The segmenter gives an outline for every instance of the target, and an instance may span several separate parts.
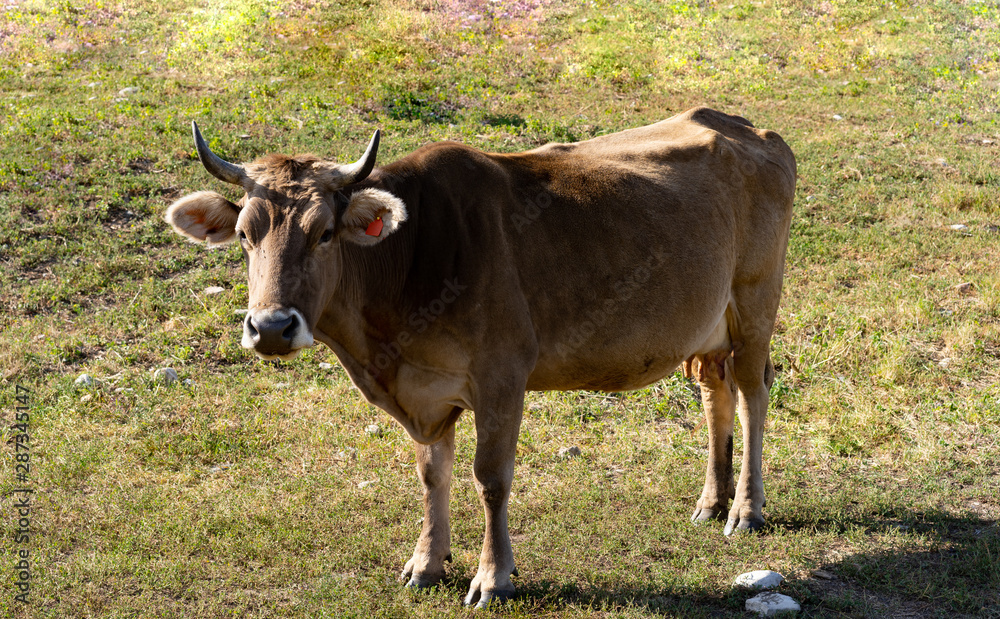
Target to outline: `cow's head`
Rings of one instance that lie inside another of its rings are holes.
[[[237,206],[218,193],[203,191],[186,196],[169,207],[164,218],[180,234],[200,243],[217,244],[239,241],[248,266],[249,307],[243,326],[242,345],[265,359],[292,359],[302,348],[314,345],[313,332],[324,308],[339,283],[342,269],[342,249],[345,244],[373,246],[395,231],[407,215],[403,202],[389,192],[371,188],[353,192],[349,198],[341,189],[365,179],[374,168],[379,139],[377,130],[362,157],[354,164],[340,165],[311,156],[269,155],[249,164],[235,165],[216,156],[205,143],[195,123],[191,123],[198,154],[203,166],[216,178],[242,187],[246,193]]]

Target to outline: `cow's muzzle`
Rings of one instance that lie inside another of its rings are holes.
[[[314,342],[312,334],[300,312],[295,309],[250,309],[244,321],[244,332],[241,346],[253,350],[261,358],[267,360],[278,358],[286,360],[294,358],[302,348],[314,346]]]

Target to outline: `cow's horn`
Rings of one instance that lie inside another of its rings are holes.
[[[192,129],[198,155],[201,162],[208,172],[217,178],[225,182],[242,186],[248,178],[246,172],[242,166],[233,164],[222,159],[213,153],[204,140],[195,121],[192,121]]]
[[[352,164],[341,166],[340,170],[343,175],[344,185],[355,183],[364,180],[371,172],[374,169],[380,137],[380,130],[376,130],[373,135],[365,152],[360,159]]]

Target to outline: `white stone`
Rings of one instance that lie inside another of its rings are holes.
[[[219,294],[225,291],[225,288],[218,286],[212,286],[205,288],[204,295],[214,295]]]
[[[74,385],[85,387],[90,387],[94,385],[94,381],[93,377],[88,374],[84,373],[79,376],[75,381]]]
[[[573,446],[567,447],[560,449],[558,453],[559,457],[566,459],[580,456],[582,453],[581,449],[577,446]]]
[[[835,114],[832,116],[833,120],[838,121],[842,120],[843,118],[842,116],[838,114]]]
[[[778,587],[784,580],[783,576],[779,573],[769,570],[756,570],[754,571],[742,574],[736,577],[733,585],[762,589],[772,589]]]
[[[954,224],[949,226],[952,230],[960,231],[963,230],[967,230],[968,226],[964,224]]]
[[[372,480],[370,481],[363,481],[359,483],[358,484],[358,488],[361,489],[373,484],[378,480]]]
[[[176,371],[173,368],[167,367],[155,369],[153,372],[153,380],[156,382],[161,382],[165,384],[170,384],[177,381],[179,377]]]
[[[80,402],[84,403],[87,402],[91,401],[93,399],[93,395],[91,394],[85,394],[80,398]]]
[[[383,432],[379,425],[375,424],[371,424],[365,428],[365,432],[370,435],[376,437],[381,436]]]
[[[140,91],[140,87],[128,87],[121,89],[118,93],[119,96],[125,96],[137,93]]]
[[[319,364],[319,368],[323,370],[330,370],[334,367],[331,363],[323,362],[320,363]]]
[[[801,609],[800,605],[793,599],[785,595],[773,592],[765,592],[747,600],[745,606],[747,611],[757,612],[760,616],[770,617],[786,613],[798,613]]]

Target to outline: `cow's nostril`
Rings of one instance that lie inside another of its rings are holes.
[[[293,313],[290,317],[290,321],[288,326],[282,331],[282,337],[287,340],[291,341],[294,337],[299,323],[298,317]]]
[[[252,338],[257,338],[259,335],[258,329],[254,326],[252,317],[246,321],[245,326],[247,334]]]

